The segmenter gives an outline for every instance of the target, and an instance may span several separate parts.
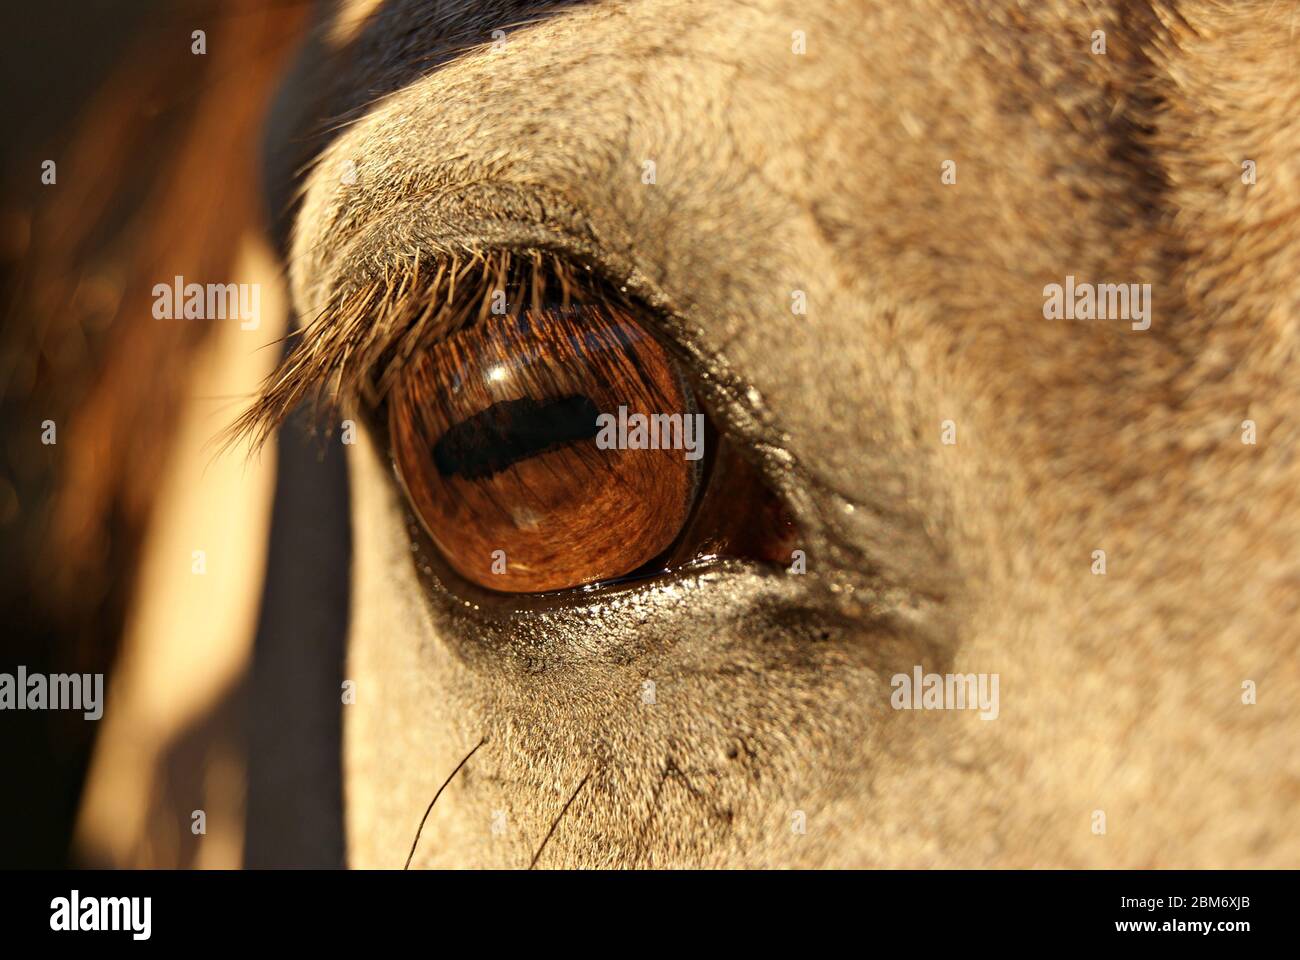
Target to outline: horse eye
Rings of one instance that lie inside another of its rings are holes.
[[[627,314],[614,308],[586,306],[530,310],[514,315],[490,315],[436,345],[414,360],[390,397],[388,422],[393,460],[413,508],[444,559],[461,576],[480,587],[507,592],[553,591],[625,576],[664,554],[684,529],[701,484],[705,438],[704,419],[680,370],[663,347]]]

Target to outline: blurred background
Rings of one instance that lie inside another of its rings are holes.
[[[297,0],[51,0],[11,8],[0,41],[5,136],[0,154],[0,581],[0,673],[105,674],[105,717],[94,722],[71,710],[0,711],[0,867],[342,866],[343,846],[339,774],[339,683],[347,609],[346,484],[342,464],[301,432],[285,430],[261,456],[217,458],[211,444],[281,356],[288,318],[274,237],[290,211],[264,209],[262,129],[276,89],[303,37],[310,4]],[[221,321],[159,321],[152,316],[152,286],[178,275],[208,283],[257,282],[262,286],[263,328],[252,335]],[[191,546],[222,559],[201,577],[191,575]],[[191,49],[192,32],[204,30],[204,56]],[[192,814],[202,809],[206,833],[192,830]]]
[[[0,616],[5,637],[0,671],[11,673],[18,662],[35,672],[54,672],[65,651],[89,666],[107,660],[106,651],[76,650],[63,622],[32,595],[35,545],[48,529],[49,498],[53,490],[50,463],[41,463],[30,445],[35,372],[13,355],[32,319],[20,301],[35,212],[42,203],[41,161],[66,156],[79,121],[142,21],[157,15],[158,0],[54,0],[9,9],[7,29],[0,33],[0,119],[6,131],[0,156],[0,292],[3,296],[3,406],[0,411],[5,446],[0,451]],[[8,787],[0,793],[0,864],[27,866],[66,865],[72,824],[97,726],[65,714],[21,712],[5,715],[0,723],[0,743]],[[112,621],[115,612],[93,605]]]

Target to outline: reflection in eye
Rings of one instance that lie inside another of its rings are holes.
[[[491,315],[433,347],[410,365],[390,399],[389,420],[393,455],[412,504],[443,557],[463,578],[488,589],[517,592],[551,591],[624,576],[651,562],[674,544],[690,516],[702,473],[694,396],[668,353],[624,312],[602,307],[532,309],[517,315]],[[637,423],[651,428],[638,434]]]

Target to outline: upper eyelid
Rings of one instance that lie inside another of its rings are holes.
[[[775,444],[778,438],[766,408],[723,356],[703,346],[687,315],[636,260],[630,239],[598,236],[587,214],[554,190],[539,185],[481,182],[424,196],[415,227],[391,210],[365,230],[365,241],[350,245],[342,267],[320,284],[328,291],[325,307],[298,334],[301,346],[311,346],[339,307],[368,287],[389,284],[419,258],[425,263],[484,255],[475,251],[522,256],[538,255],[553,258],[588,276],[602,293],[632,303],[643,326],[658,335],[712,404],[718,426],[752,443]],[[329,384],[327,370],[316,369],[309,377],[295,377],[302,386],[293,390],[276,389],[276,379],[286,374],[299,351],[295,349],[270,378],[259,397],[227,432],[230,442],[246,435],[259,445],[302,400],[312,400],[318,408],[335,407],[361,397],[356,377]],[[501,216],[497,203],[508,203],[513,217]],[[376,264],[390,263],[387,278]],[[405,249],[404,257],[394,256],[396,249]],[[486,216],[487,209],[496,209],[496,216]]]
[[[471,255],[476,251],[551,251],[575,260],[597,261],[609,246],[597,236],[585,211],[558,192],[542,184],[505,182],[500,180],[464,182],[452,163],[435,168],[439,175],[387,185],[368,184],[367,190],[384,198],[381,205],[368,195],[349,194],[349,187],[323,175],[325,167],[313,174],[307,191],[317,212],[301,211],[296,226],[291,272],[296,290],[313,292],[311,300],[323,306],[351,289],[384,279],[385,275],[408,269],[413,257],[429,261]],[[322,307],[306,307],[314,315]]]
[[[348,231],[336,230],[337,220],[300,210],[292,272],[297,303],[323,303],[298,333],[300,346],[317,347],[321,336],[330,336],[330,320],[367,289],[386,288],[421,263],[421,276],[428,278],[430,264],[485,255],[546,256],[569,265],[580,279],[589,276],[602,295],[631,301],[646,328],[657,334],[688,372],[730,369],[720,357],[706,356],[692,341],[684,316],[637,259],[633,237],[598,233],[594,218],[570,197],[545,184],[496,178],[474,180],[455,160],[434,166],[435,176],[403,183],[399,192],[368,218],[355,207],[361,200],[338,195],[345,186],[324,176],[325,166],[314,171],[307,193],[317,195],[316,205],[347,211]],[[331,370],[316,367],[303,376],[294,373],[288,389],[277,389],[273,377],[263,394],[232,429],[232,435],[245,434],[260,442],[301,400],[344,401],[361,396],[359,376],[343,376],[336,385],[327,382]],[[714,377],[709,389],[720,390],[735,377]],[[731,402],[745,393],[742,385],[730,384]],[[276,373],[288,373],[296,357],[292,353]]]

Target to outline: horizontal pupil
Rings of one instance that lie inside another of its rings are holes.
[[[539,401],[529,398],[501,401],[448,429],[433,446],[433,460],[440,474],[445,477],[461,476],[467,479],[485,479],[521,461],[564,445],[596,436],[599,410],[591,398],[579,394]]]

